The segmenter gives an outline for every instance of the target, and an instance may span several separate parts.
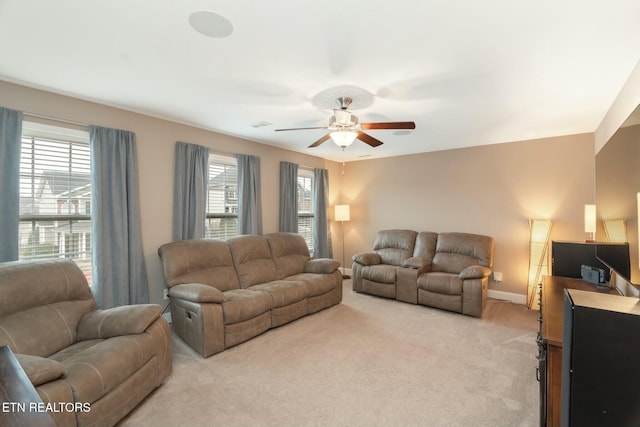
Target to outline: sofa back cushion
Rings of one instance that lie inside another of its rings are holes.
[[[158,250],[162,263],[166,283],[168,287],[186,283],[199,283],[212,286],[222,291],[241,288],[239,282],[229,247],[225,241],[206,239],[196,239],[169,243],[161,246]]]
[[[77,328],[81,318],[87,313],[95,309],[95,301],[84,275],[77,265],[69,260],[57,259],[53,260],[25,261],[0,263],[0,345],[8,345],[16,353],[46,357],[75,343],[77,338]]]
[[[279,279],[275,265],[267,239],[263,236],[255,235],[243,235],[228,240],[227,242],[230,248],[234,264],[237,272],[241,287],[246,288],[253,285],[271,281]]]
[[[282,232],[265,235],[268,242],[279,279],[304,272],[305,264],[310,260],[310,256],[306,242],[302,236],[294,233],[286,233]]]
[[[417,235],[417,232],[410,230],[383,230],[378,232],[374,244],[373,251],[379,255],[383,264],[387,264],[400,266],[407,259],[413,256],[414,249]]]
[[[432,264],[431,271],[445,272],[458,274],[467,267],[475,265],[491,268],[493,263],[494,242],[492,237],[466,233],[440,233],[437,238],[436,249]]]
[[[415,257],[421,258],[427,261],[427,264],[431,263],[435,255],[438,233],[432,232],[420,232],[417,236],[414,250],[413,255]]]

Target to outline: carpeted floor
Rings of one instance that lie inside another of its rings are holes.
[[[174,368],[169,379],[122,422],[120,427],[165,426],[219,426],[232,427],[275,426],[415,426],[526,427],[539,425],[539,391],[535,375],[537,347],[535,341],[538,325],[536,312],[508,302],[490,300],[482,319],[351,292],[351,281],[344,282],[344,296],[342,304],[269,331],[249,341],[203,360],[177,337],[173,338]]]

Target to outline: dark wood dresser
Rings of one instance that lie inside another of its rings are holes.
[[[538,336],[539,354],[538,378],[540,382],[540,398],[541,412],[540,421],[542,427],[561,427],[561,394],[562,360],[564,306],[564,289],[573,289],[619,295],[617,289],[599,289],[593,284],[580,279],[552,276],[545,276],[541,287],[540,310],[540,331]]]

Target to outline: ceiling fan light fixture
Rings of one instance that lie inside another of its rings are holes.
[[[347,147],[353,143],[357,136],[357,132],[349,130],[337,130],[339,131],[334,131],[329,134],[334,143],[340,147],[344,150]]]

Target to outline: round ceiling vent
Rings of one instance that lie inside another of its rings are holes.
[[[208,37],[217,38],[223,38],[232,34],[233,30],[233,26],[229,20],[222,16],[212,11],[199,11],[192,13],[189,17],[189,22],[192,28],[198,32]]]

